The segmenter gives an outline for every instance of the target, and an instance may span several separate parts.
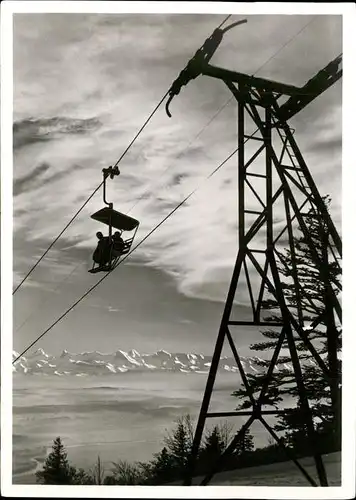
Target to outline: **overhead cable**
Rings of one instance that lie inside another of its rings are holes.
[[[19,355],[13,362],[14,363],[24,354],[73,309],[113,271],[111,270],[105,275],[79,299],[44,332]],[[183,200],[157,225],[117,264],[119,265],[149,237],[154,232],[176,211],[197,191],[199,187],[197,187]],[[18,289],[49,250],[59,238],[96,192],[101,187],[102,183],[101,183],[79,210],[68,224],[43,255],[18,286],[13,293]],[[274,54],[261,66],[254,72],[253,76],[258,72],[269,62],[284,48],[311,24],[317,18],[314,17],[300,30],[290,39]],[[154,114],[162,103],[168,94],[168,91],[156,107],[139,131],[119,159],[116,163],[115,166],[120,162]],[[206,177],[206,180],[213,176],[238,150],[237,147],[219,166]],[[197,136],[192,140],[195,140],[232,99],[231,97],[218,111]],[[219,29],[232,15],[228,15],[225,19],[219,26]],[[243,142],[245,143],[250,139],[248,138]],[[250,136],[252,137],[257,131],[257,130]],[[129,210],[131,211],[133,207]]]
[[[13,296],[17,292],[22,285],[27,279],[42,260],[75,219],[86,205],[100,188],[104,182],[101,182],[97,188],[93,192],[80,208],[75,214],[69,222],[49,246],[38,260],[32,267],[13,292]],[[114,165],[116,167],[121,161],[147,125],[159,108],[169,94],[169,90],[168,90],[151,113],[137,133],[124,151]],[[231,16],[231,14],[226,17],[218,27],[218,30]]]
[[[191,198],[200,187],[200,184],[192,191],[165,217],[144,237],[131,249],[129,253],[125,255],[115,268],[109,271],[85,293],[39,336],[17,357],[13,360],[13,364],[17,362],[27,351],[41,339],[55,326],[87,296],[100,284],[120,265],[140,246],[166,221],[190,198]],[[226,162],[234,156],[238,150],[238,147],[207,176],[204,181],[209,179],[226,164]],[[257,133],[258,129],[253,132],[253,134],[244,140],[244,144],[249,140]]]

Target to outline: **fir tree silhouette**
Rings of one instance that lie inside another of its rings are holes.
[[[254,446],[253,437],[250,431],[250,429],[247,429],[244,434],[237,448],[237,453],[241,455],[242,455],[246,453],[251,452],[254,450]]]
[[[328,356],[328,335],[329,319],[325,313],[325,284],[322,279],[319,267],[303,235],[294,237],[295,259],[288,248],[280,253],[282,264],[279,269],[284,278],[282,283],[287,303],[296,318],[297,316],[296,286],[290,281],[292,271],[293,261],[298,268],[303,319],[307,324],[313,322],[315,318],[321,317],[320,325],[308,331],[308,338],[314,345],[320,355]],[[332,381],[327,379],[298,335],[294,332],[295,343],[303,374],[303,380],[314,420],[315,429],[320,436],[320,446],[327,451],[335,451],[341,449],[341,360],[337,359],[337,371]],[[284,432],[287,445],[297,450],[310,452],[305,420],[302,414],[295,374],[286,367],[291,363],[290,352],[279,357],[267,391],[262,402],[277,408],[285,396],[292,396],[297,399],[296,412],[279,416],[274,429],[279,432]],[[319,258],[326,266],[330,286],[337,296],[340,292],[341,269],[331,256],[323,237],[326,233],[325,221],[319,216],[310,211],[305,216],[305,222]],[[266,340],[251,345],[250,349],[254,351],[268,352],[276,347],[280,333],[274,330],[261,331]],[[265,369],[262,373],[247,375],[251,390],[256,394],[262,389],[269,361],[261,360],[256,363]],[[278,302],[273,298],[264,301],[263,309],[271,311],[271,316],[265,319],[281,322]],[[250,408],[251,404],[243,387],[232,393],[239,399],[238,410]],[[335,407],[330,398],[332,387],[337,397]],[[330,204],[330,198],[326,195],[323,200],[327,209]],[[341,335],[341,325],[337,325],[336,329]],[[341,351],[341,339],[337,347],[337,351]],[[288,348],[287,340],[282,347]],[[329,370],[332,363],[328,357]]]
[[[56,484],[60,485],[72,483],[72,479],[75,474],[75,469],[69,465],[67,458],[67,454],[59,436],[54,441],[52,448],[52,452],[49,454],[44,463],[43,468],[41,471],[36,472],[36,481],[43,484]]]

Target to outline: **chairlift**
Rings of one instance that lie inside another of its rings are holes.
[[[101,223],[105,224],[109,227],[108,236],[103,236],[101,232],[97,233],[99,241],[96,249],[93,254],[93,267],[88,272],[94,274],[100,272],[108,272],[114,269],[117,265],[121,256],[127,254],[130,250],[139,225],[139,221],[115,210],[112,203],[108,203],[105,197],[106,179],[109,175],[112,178],[120,173],[117,167],[110,167],[103,170],[103,198],[104,202],[107,206],[94,213],[91,218]],[[121,236],[125,232],[131,232],[135,232],[130,236],[125,239]],[[117,230],[113,236],[113,228]]]

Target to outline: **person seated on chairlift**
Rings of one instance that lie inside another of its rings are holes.
[[[124,247],[124,242],[119,231],[116,231],[113,235],[113,247],[116,251],[121,253],[123,251]]]
[[[93,254],[93,261],[101,266],[105,266],[109,262],[110,258],[110,244],[109,237],[104,237],[102,233],[97,231],[96,235],[98,239],[98,243],[96,248]]]

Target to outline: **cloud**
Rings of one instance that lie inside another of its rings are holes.
[[[309,151],[319,153],[317,152],[321,152],[327,156],[335,154],[335,155],[339,156],[342,145],[342,140],[340,136],[333,136],[330,138],[324,138],[316,141],[309,149]]]
[[[13,147],[15,152],[24,146],[38,142],[58,139],[61,134],[81,134],[88,133],[99,128],[101,124],[99,120],[95,118],[85,119],[74,119],[66,117],[53,117],[49,118],[36,119],[34,118],[15,121],[13,125]]]
[[[55,182],[60,180],[64,178],[68,181],[68,170],[58,171],[52,174],[45,175],[54,169],[48,162],[44,162],[34,168],[32,172],[23,177],[14,180],[13,187],[13,195],[17,196],[24,193],[28,191],[34,190],[38,188],[42,188],[50,184],[54,184]],[[23,209],[17,209],[17,214],[18,216],[27,214],[28,212]],[[74,169],[83,168],[79,165],[75,164],[71,166]]]
[[[115,163],[186,63],[221,19],[217,16],[161,15],[107,15],[17,14],[14,19],[14,189],[15,237],[30,247],[40,242],[51,243],[102,180],[102,168]],[[179,290],[184,294],[224,301],[237,251],[237,158],[233,157],[209,181],[204,180],[237,146],[237,107],[233,101],[223,108],[230,96],[226,86],[218,80],[198,76],[171,103],[172,119],[160,108],[120,163],[121,175],[107,184],[107,198],[116,208],[140,220],[137,243],[193,190],[199,190],[132,255],[132,261],[162,269],[174,276]],[[340,213],[341,133],[341,85],[335,85],[294,118],[295,136],[318,186],[333,197],[332,215]],[[252,74],[310,20],[311,16],[248,16],[248,25],[229,32],[211,63]],[[320,16],[264,67],[261,76],[300,85],[305,82],[340,52],[341,36],[340,19],[336,16]],[[64,244],[68,247],[63,253],[75,260],[89,260],[99,225],[89,216],[103,206],[102,195],[99,191],[66,231]],[[276,206],[275,217],[283,221],[283,203]],[[246,158],[252,155],[255,147],[251,141],[246,146]],[[248,206],[260,206],[251,193],[247,198]],[[263,169],[263,156],[253,167]],[[332,30],[334,37],[325,36],[325,30]],[[220,114],[206,126],[220,108]]]
[[[38,183],[38,178],[50,168],[50,165],[47,163],[43,163],[34,168],[32,172],[24,176],[14,180],[13,188],[13,192],[14,196],[15,196],[27,190]]]

